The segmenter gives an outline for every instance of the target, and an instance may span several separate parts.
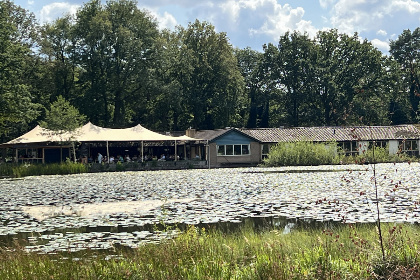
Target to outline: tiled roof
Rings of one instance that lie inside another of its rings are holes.
[[[209,140],[210,141],[218,137],[231,130],[233,128],[226,128],[224,129],[206,130],[199,130],[195,132],[194,138],[201,139]]]
[[[286,142],[303,140],[319,142],[336,141],[369,140],[381,140],[404,139],[420,139],[420,130],[413,125],[399,125],[397,126],[365,126],[343,127],[314,127],[282,128],[241,129],[240,131],[262,142],[269,143]]]

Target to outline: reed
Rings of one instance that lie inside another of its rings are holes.
[[[84,173],[89,172],[89,166],[80,163],[76,163],[68,161],[63,163],[37,164],[0,164],[0,176],[7,177],[11,177],[18,178],[28,176],[51,175],[60,175],[71,174]]]
[[[157,244],[147,244],[131,252],[118,250],[112,254],[119,257],[107,259],[106,254],[90,251],[84,252],[82,258],[59,254],[55,255],[39,255],[25,252],[22,248],[0,251],[0,279],[166,279],[381,279],[419,279],[419,256],[420,228],[414,225],[383,224],[387,254],[392,257],[384,263],[381,257],[374,225],[343,225],[322,229],[297,229],[286,235],[281,230],[269,229],[258,231],[246,226],[237,231],[228,233],[217,230],[207,230],[191,226],[177,238]]]

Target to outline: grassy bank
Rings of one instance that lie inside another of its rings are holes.
[[[5,177],[9,177],[18,178],[27,176],[50,175],[59,175],[70,174],[85,173],[89,171],[89,166],[84,164],[71,162],[68,161],[63,163],[37,164],[0,164],[0,176]]]
[[[192,227],[176,239],[167,241],[161,244],[149,244],[141,247],[133,252],[115,252],[122,258],[105,260],[105,255],[85,251],[83,258],[63,258],[59,255],[44,255],[26,254],[22,250],[12,251],[3,250],[0,255],[0,279],[213,279],[418,279],[420,271],[418,246],[420,241],[420,231],[418,226],[408,225],[398,226],[385,224],[384,229],[385,235],[386,261],[382,260],[374,226],[341,226],[332,230],[297,230],[288,235],[276,230],[260,232],[245,228],[236,232],[227,234],[218,231],[210,232]]]

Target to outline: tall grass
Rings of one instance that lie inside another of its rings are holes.
[[[388,147],[376,147],[374,152],[372,148],[363,153],[355,156],[344,156],[342,151],[338,148],[336,143],[332,142],[327,144],[321,143],[316,143],[304,141],[300,141],[298,142],[281,142],[272,147],[268,156],[262,163],[266,166],[293,166],[337,164],[341,163],[346,164],[353,164],[374,163],[372,162],[381,163],[404,162],[419,160],[417,158],[409,156],[403,153],[398,153],[390,156]]]
[[[138,248],[133,252],[121,251],[111,252],[122,258],[106,260],[105,254],[89,251],[85,252],[84,258],[65,258],[61,255],[39,255],[26,253],[22,250],[12,251],[4,250],[0,252],[0,279],[166,279],[379,279],[419,279],[419,255],[420,229],[414,225],[403,225],[383,224],[387,241],[385,245],[388,255],[393,256],[392,260],[386,263],[382,261],[376,234],[372,225],[349,226],[345,225],[329,229],[309,229],[295,230],[289,235],[277,230],[268,230],[260,232],[245,227],[241,230],[229,233],[218,231],[209,231],[195,227],[191,227],[177,238],[158,244],[147,244]]]
[[[300,141],[298,142],[289,142],[279,143],[271,148],[268,157],[264,161],[264,165],[269,166],[285,166],[308,165],[337,164],[339,161],[336,150],[337,150],[335,143],[328,144],[307,142],[305,141]]]
[[[89,171],[89,166],[84,164],[68,161],[63,163],[37,164],[0,164],[0,176],[9,177],[13,177],[18,178],[27,176],[48,175],[59,175],[81,173],[85,173]]]
[[[389,147],[375,147],[375,150],[369,149],[365,152],[356,156],[347,156],[341,159],[343,163],[387,163],[402,162],[417,161],[418,159],[414,157],[411,157],[406,154],[402,153],[393,154],[389,154]]]

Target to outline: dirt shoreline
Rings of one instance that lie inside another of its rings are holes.
[[[85,204],[81,204],[66,206],[28,206],[22,207],[23,211],[30,216],[40,221],[44,220],[48,218],[62,215],[69,216],[77,216],[91,218],[120,213],[135,214],[144,214],[165,204],[170,203],[175,203],[179,202],[183,203],[187,203],[195,199],[187,198],[185,199],[153,200],[135,201],[121,201],[101,203]]]

